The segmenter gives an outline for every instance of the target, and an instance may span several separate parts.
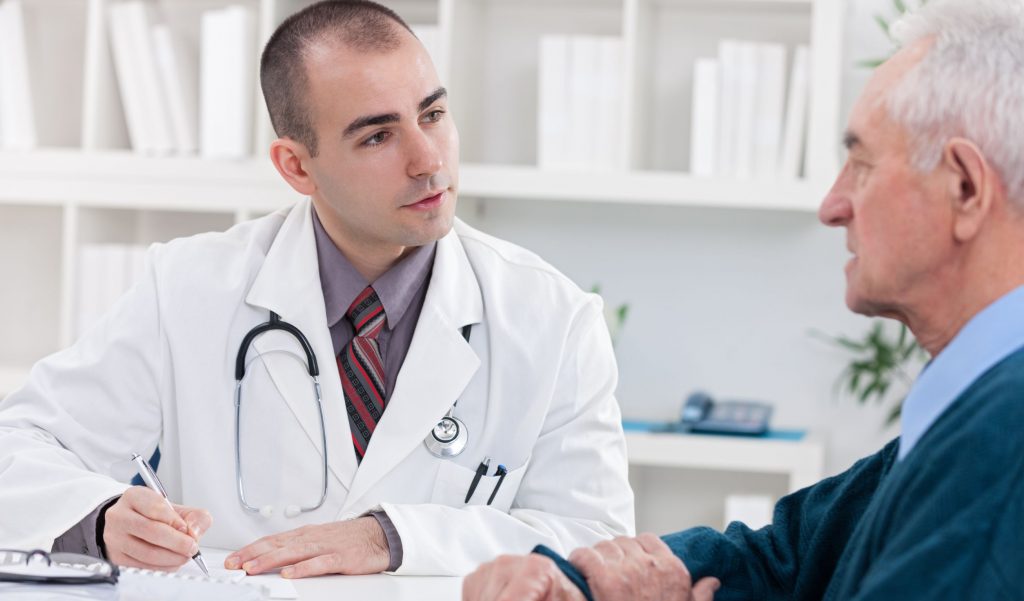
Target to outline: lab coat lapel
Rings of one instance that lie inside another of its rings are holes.
[[[307,199],[299,202],[291,209],[271,246],[246,298],[248,304],[274,311],[285,321],[297,327],[309,341],[318,364],[322,394],[329,470],[343,487],[349,488],[356,470],[356,463],[339,375],[336,366],[323,298],[312,219],[311,202]],[[286,369],[285,362],[293,360],[278,351],[302,355],[300,344],[291,336],[280,332],[269,332],[255,339],[252,346],[262,357],[271,378],[315,448],[321,448],[321,433],[312,386],[308,377],[297,377],[297,369]],[[291,440],[279,444],[292,444]]]
[[[373,486],[414,450],[463,392],[480,365],[480,360],[461,334],[462,326],[482,322],[483,306],[479,285],[458,236],[452,229],[438,244],[429,286],[410,347],[398,376],[394,391],[370,441],[367,452],[358,469],[343,511],[360,500]]]

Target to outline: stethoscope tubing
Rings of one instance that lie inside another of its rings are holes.
[[[322,482],[320,498],[315,505],[303,507],[298,505],[296,515],[313,511],[320,508],[326,501],[328,484],[327,477],[328,469],[326,428],[318,365],[312,347],[302,332],[295,326],[282,320],[275,312],[271,312],[269,321],[252,328],[243,339],[236,358],[235,369],[236,382],[234,395],[235,415],[235,462],[237,491],[240,503],[245,510],[254,513],[263,513],[260,508],[253,506],[247,501],[242,473],[241,448],[241,421],[242,385],[246,370],[245,360],[252,341],[259,335],[272,330],[280,330],[291,334],[302,347],[307,359],[307,369],[313,384],[321,435],[322,463]],[[430,453],[440,458],[449,458],[459,455],[465,448],[468,441],[468,430],[463,422],[453,416],[453,412],[458,403],[457,399],[443,418],[424,440],[424,444]],[[456,428],[456,436],[448,441],[442,441],[435,434],[435,429],[446,420],[453,422]],[[468,344],[472,325],[467,325],[462,328],[462,335]]]

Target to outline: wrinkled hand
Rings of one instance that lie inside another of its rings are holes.
[[[463,581],[463,601],[585,601],[582,593],[561,571],[551,559],[536,553],[524,556],[502,556],[479,567]]]
[[[596,601],[712,601],[720,581],[710,577],[701,579],[693,586],[690,574],[683,563],[660,538],[652,534],[642,534],[636,538],[622,537],[599,543],[592,548],[579,548],[570,555],[569,560],[585,577]]]
[[[384,571],[390,563],[390,552],[384,532],[375,517],[362,517],[353,520],[306,526],[293,530],[261,538],[227,557],[224,564],[227,569],[243,569],[249,574],[260,574],[282,567],[281,575],[286,578],[300,578],[328,574],[372,574]]]
[[[120,499],[106,510],[102,537],[108,559],[117,565],[167,571],[176,569],[188,561],[198,550],[198,539],[212,526],[212,518],[206,510],[178,505],[171,507],[159,493],[142,486],[134,486],[127,489]]]

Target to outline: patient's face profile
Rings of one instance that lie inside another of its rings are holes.
[[[846,304],[857,313],[902,318],[909,308],[918,306],[933,290],[930,284],[946,263],[952,250],[951,230],[952,214],[932,173],[921,172],[912,165],[910,141],[906,129],[890,117],[885,101],[886,95],[927,52],[927,45],[917,44],[904,49],[878,68],[851,112],[847,135],[848,159],[820,208],[819,217],[825,225],[845,227],[847,248],[853,255],[846,265]]]
[[[310,161],[310,171],[317,183],[318,193],[332,214],[320,216],[351,243],[372,247],[406,247],[423,245],[444,236],[453,224],[458,178],[458,135],[432,61],[419,41],[402,28],[400,46],[394,50],[361,52],[335,43],[311,47],[306,62],[310,82],[309,95],[313,122],[319,141],[318,156]]]

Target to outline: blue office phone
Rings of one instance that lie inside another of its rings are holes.
[[[716,401],[705,392],[695,392],[688,397],[683,405],[679,422],[682,430],[697,433],[723,434],[757,436],[768,433],[773,407],[767,403],[751,401]]]

